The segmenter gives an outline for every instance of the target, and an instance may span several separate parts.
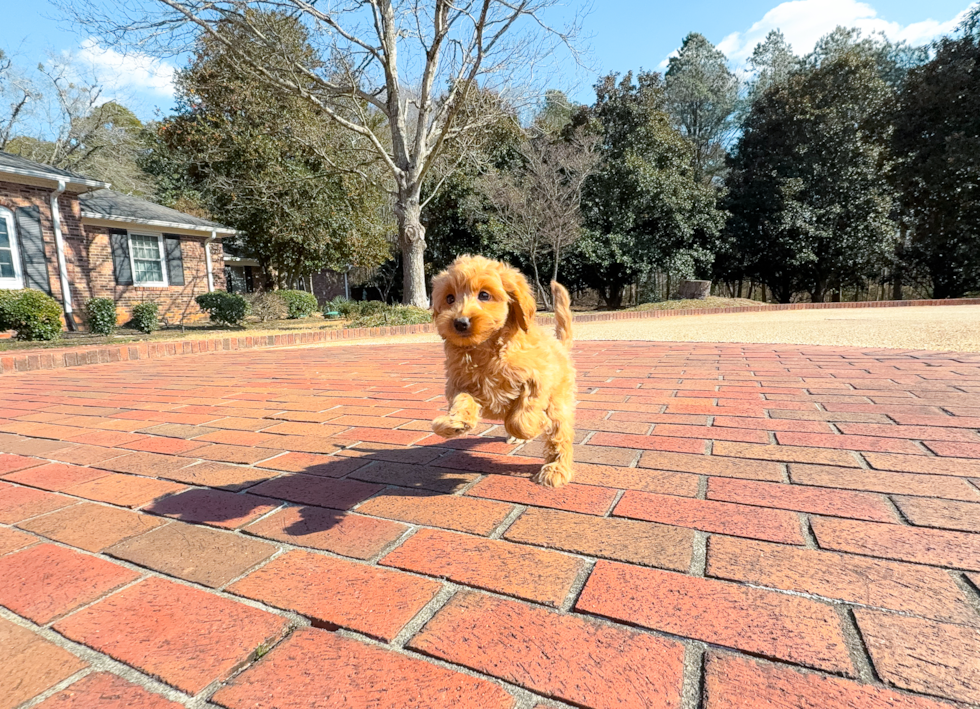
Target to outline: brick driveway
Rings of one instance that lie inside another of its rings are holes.
[[[0,708],[16,707],[38,696],[43,707],[476,707],[584,706],[591,707],[934,709],[980,703],[980,356],[783,346],[588,342],[575,348],[581,381],[576,482],[558,492],[534,486],[525,478],[540,465],[540,443],[512,446],[490,422],[474,436],[448,443],[429,434],[429,421],[442,405],[441,348],[426,344],[297,349],[220,354],[3,377],[0,389]]]

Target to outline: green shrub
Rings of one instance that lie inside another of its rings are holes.
[[[148,334],[159,329],[159,323],[158,318],[159,306],[156,302],[150,301],[145,301],[133,306],[131,325],[139,331]]]
[[[332,310],[339,313],[343,318],[348,319],[356,318],[364,316],[375,315],[385,312],[392,307],[381,301],[355,301],[340,297],[338,297],[324,305],[324,313]]]
[[[353,318],[347,327],[360,328],[380,327],[426,323],[431,322],[431,313],[427,310],[413,306],[397,305],[392,306],[381,304],[385,306],[380,309],[372,308],[373,312],[362,314]]]
[[[54,298],[38,290],[27,289],[14,291],[0,291],[0,330],[15,330],[17,339],[24,341],[47,341],[57,339],[62,332],[61,307]]]
[[[94,334],[98,334],[108,336],[114,333],[116,326],[116,305],[112,298],[94,298],[88,301],[86,308],[88,316],[88,322],[89,330]]]
[[[348,318],[355,304],[355,302],[341,296],[339,296],[324,304],[323,309],[323,313],[332,312],[337,312],[342,316],[340,317]]]
[[[195,298],[198,305],[209,314],[210,319],[214,322],[231,326],[238,326],[242,324],[250,311],[249,304],[243,296],[222,291],[214,292],[200,295]]]
[[[293,319],[306,318],[316,311],[318,307],[317,298],[311,293],[298,290],[284,290],[278,292],[280,296],[285,302],[288,308],[288,318]]]
[[[4,290],[0,289],[0,332],[6,331],[12,329],[10,311],[13,304],[19,296],[19,291]]]
[[[286,302],[280,295],[280,291],[270,291],[257,293],[247,294],[243,296],[249,305],[251,315],[255,316],[261,321],[277,320],[286,318],[288,314],[288,308]]]

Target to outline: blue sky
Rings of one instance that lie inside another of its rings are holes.
[[[700,32],[726,52],[735,68],[742,64],[756,43],[771,29],[780,27],[798,53],[808,52],[818,38],[839,24],[884,32],[892,40],[904,39],[918,45],[950,31],[970,4],[967,0],[869,0],[863,3],[856,0],[743,0],[739,2],[707,0],[656,2],[645,0],[596,0],[586,22],[586,45],[591,48],[590,64],[600,73],[660,68],[690,30]],[[106,89],[105,96],[126,103],[143,119],[152,118],[156,110],[167,112],[172,108],[172,77],[175,63],[138,55],[123,56],[100,45],[96,38],[70,30],[54,6],[44,1],[0,0],[3,18],[0,46],[22,66],[32,67],[51,54],[69,52],[99,77]],[[597,76],[569,70],[564,85],[578,84],[571,92],[577,100],[588,101],[593,97],[589,88]],[[568,14],[579,4],[566,0]]]

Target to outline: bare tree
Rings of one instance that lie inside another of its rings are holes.
[[[143,0],[116,0],[112,2],[61,0],[62,8],[105,38],[140,46],[140,50],[169,55],[181,50],[198,33],[207,33],[224,44],[241,69],[284,91],[300,95],[333,121],[366,139],[390,173],[404,267],[404,303],[427,307],[424,272],[425,230],[420,221],[422,182],[440,155],[490,117],[461,110],[474,88],[498,88],[536,79],[535,66],[558,45],[568,45],[576,27],[560,31],[547,25],[543,12],[558,0],[336,0],[324,6],[309,0],[161,0],[148,4]],[[279,50],[277,62],[264,62],[233,44],[221,30],[226,23],[248,32],[276,54],[279,40],[253,19],[262,12],[286,12],[302,18],[321,57],[318,69]],[[384,117],[383,130],[375,129],[379,112]]]
[[[495,204],[497,216],[503,226],[502,246],[528,257],[531,262],[536,284],[547,308],[552,309],[548,290],[541,282],[539,262],[543,256],[550,256],[552,268],[551,279],[555,281],[563,254],[581,235],[581,202],[583,185],[598,163],[597,138],[580,132],[566,139],[540,135],[525,142],[521,150],[522,166],[515,170],[490,174],[484,179],[483,188]]]
[[[14,136],[18,124],[27,117],[35,101],[39,98],[39,94],[30,78],[24,76],[20,73],[10,57],[0,50],[0,150],[6,150],[10,141]]]
[[[53,56],[50,61],[38,65],[33,73],[25,74],[0,53],[0,134],[0,149],[55,167],[76,171],[111,183],[118,190],[133,193],[148,193],[153,185],[137,164],[137,158],[144,149],[141,123],[131,111],[118,103],[104,100],[102,87],[95,74],[86,71],[72,55]]]

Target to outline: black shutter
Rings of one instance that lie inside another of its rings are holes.
[[[164,234],[164,241],[168,275],[168,281],[170,285],[182,286],[185,284],[183,267],[181,245],[179,237],[175,235]]]
[[[40,290],[50,295],[51,291],[48,266],[43,239],[40,216],[40,209],[35,206],[15,208],[16,229],[22,264],[25,287]]]
[[[110,237],[115,279],[117,285],[133,285],[134,283],[130,255],[128,235],[127,230],[114,229],[110,229]]]

